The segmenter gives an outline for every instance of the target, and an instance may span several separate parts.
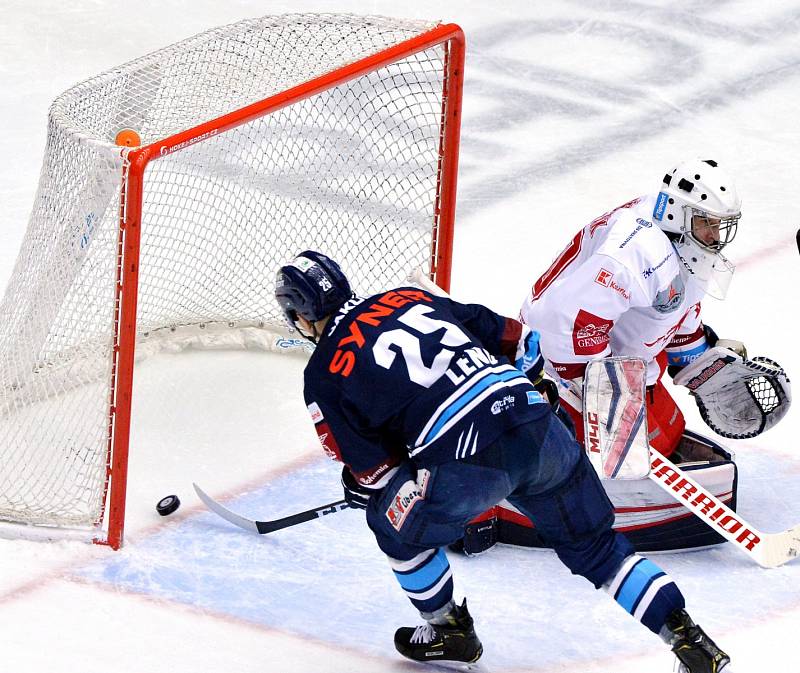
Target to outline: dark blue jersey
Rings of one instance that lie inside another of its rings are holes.
[[[347,464],[361,484],[378,487],[386,483],[395,466],[410,456],[419,468],[474,455],[506,430],[545,415],[550,409],[523,373],[511,365],[523,328],[519,322],[498,315],[481,305],[460,303],[408,286],[364,299],[353,298],[330,320],[305,370],[305,399],[325,451]]]

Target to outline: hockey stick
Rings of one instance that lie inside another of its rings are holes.
[[[764,533],[755,529],[742,518],[665,457],[650,449],[651,472],[647,476],[693,513],[741,550],[746,553],[764,568],[772,568],[780,566],[800,555],[800,524],[780,533]]]
[[[755,529],[677,466],[649,446],[644,396],[632,395],[629,402],[644,414],[644,431],[626,435],[626,441],[633,443],[632,452],[636,454],[642,452],[649,457],[650,472],[646,475],[685,507],[762,566],[768,568],[782,565],[800,554],[800,524],[782,533],[764,533]],[[620,394],[615,395],[608,391],[612,388],[618,393],[626,388],[634,392],[643,389],[645,368],[637,365],[635,358],[612,357],[590,362],[587,366],[582,400],[578,400],[576,404],[582,404],[585,424],[586,450],[601,479],[612,475],[601,458],[609,454],[608,445],[620,433],[620,427],[625,425],[624,415],[615,413]],[[616,386],[604,385],[608,381]]]
[[[260,534],[266,534],[335,513],[350,507],[345,500],[337,501],[282,518],[270,521],[255,521],[240,515],[228,509],[213,499],[200,488],[197,484],[193,482],[193,486],[200,500],[212,511],[224,519],[241,528]]]

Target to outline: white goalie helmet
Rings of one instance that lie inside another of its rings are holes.
[[[685,268],[703,285],[709,295],[721,299],[725,296],[735,267],[721,254],[724,247],[732,241],[735,236],[741,214],[741,201],[732,178],[712,160],[693,159],[681,163],[665,175],[657,199],[653,214],[655,222],[670,237]]]

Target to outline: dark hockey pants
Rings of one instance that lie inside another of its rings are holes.
[[[594,471],[580,446],[552,413],[543,418],[515,428],[475,455],[463,460],[455,460],[431,468],[423,498],[416,498],[406,482],[417,479],[417,469],[411,462],[404,465],[378,497],[371,498],[366,517],[381,550],[389,556],[397,578],[414,605],[424,613],[431,613],[447,604],[453,596],[449,565],[441,549],[461,538],[466,522],[505,498],[532,520],[541,534],[553,547],[561,561],[575,574],[584,576],[598,588],[610,579],[633,549],[624,537],[612,531],[613,509]]]

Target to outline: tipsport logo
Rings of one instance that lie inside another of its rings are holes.
[[[662,221],[666,208],[669,196],[664,192],[660,192],[657,198],[653,213],[654,220]]]

